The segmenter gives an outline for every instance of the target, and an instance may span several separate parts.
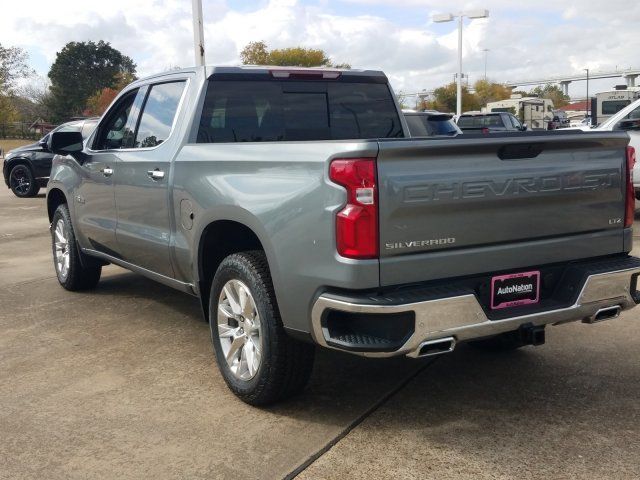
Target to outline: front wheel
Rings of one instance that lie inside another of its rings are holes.
[[[33,197],[38,193],[39,187],[30,168],[26,165],[22,164],[18,164],[11,169],[9,176],[9,185],[13,193],[20,198]]]
[[[56,210],[53,217],[51,227],[53,256],[55,269],[59,283],[66,289],[72,291],[85,290],[95,288],[100,278],[101,272],[101,266],[83,265],[79,248],[77,244],[67,204],[61,204]]]
[[[214,277],[211,289],[209,305],[212,341],[218,366],[227,385],[243,401],[252,405],[265,405],[290,397],[303,389],[311,374],[314,357],[314,346],[294,339],[287,335],[282,325],[266,258],[263,251],[251,251],[230,255],[222,261]]]

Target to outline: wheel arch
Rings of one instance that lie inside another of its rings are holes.
[[[68,204],[67,198],[65,194],[61,189],[57,188],[50,188],[47,194],[47,210],[49,221],[51,222],[54,214],[59,205],[67,203]]]
[[[264,235],[260,235],[256,232],[257,228],[250,226],[246,222],[228,218],[223,218],[210,221],[202,228],[197,247],[197,264],[194,272],[205,319],[209,320],[209,296],[211,284],[216,271],[223,259],[234,253],[251,250],[261,250],[265,252],[269,268],[273,278],[272,262],[270,260],[269,244],[263,240]]]

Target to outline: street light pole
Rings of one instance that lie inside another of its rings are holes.
[[[589,116],[590,111],[590,107],[589,88],[589,70],[588,68],[583,70],[587,71],[586,72],[586,93],[587,109],[586,107],[587,116]]]
[[[484,77],[485,83],[487,80],[487,60],[489,49],[485,48],[483,50],[485,54],[484,63]]]
[[[203,66],[205,62],[204,37],[203,28],[202,0],[192,0],[193,31],[194,41],[195,65],[198,66]]]
[[[463,25],[463,19],[464,17],[461,13],[459,17],[458,32],[458,70],[457,85],[456,108],[456,113],[459,117],[462,111],[462,47]]]
[[[462,112],[462,48],[463,26],[463,21],[465,17],[472,19],[485,18],[489,16],[489,10],[473,10],[475,11],[462,12],[455,14],[450,13],[446,14],[437,14],[433,16],[433,21],[436,23],[441,23],[453,21],[454,18],[458,18],[458,63],[457,86],[456,109],[456,114],[459,116]]]

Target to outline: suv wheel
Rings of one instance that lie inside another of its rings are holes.
[[[51,226],[53,259],[55,269],[59,283],[66,289],[72,291],[91,289],[97,285],[101,274],[101,266],[84,266],[81,258],[81,254],[77,244],[67,204],[62,204],[55,210]]]
[[[26,165],[22,164],[18,164],[11,169],[9,176],[9,185],[13,193],[17,196],[22,198],[35,196],[39,192],[39,187],[30,168]]]
[[[303,389],[311,374],[314,356],[314,346],[289,337],[284,330],[280,317],[266,258],[263,251],[251,251],[230,255],[224,259],[215,274],[211,288],[209,306],[212,341],[218,366],[228,387],[241,399],[250,405],[265,405],[290,397]]]

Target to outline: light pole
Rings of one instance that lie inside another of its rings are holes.
[[[202,0],[192,0],[193,31],[194,41],[195,65],[198,66],[203,66],[205,63],[204,36],[203,29]]]
[[[588,68],[583,70],[587,71],[586,72],[586,97],[587,109],[586,107],[587,116],[589,116],[590,108],[589,88],[589,70]]]
[[[486,48],[484,48],[483,51],[485,55],[484,62],[484,77],[485,83],[487,80],[487,61],[488,53],[490,50]]]
[[[462,108],[462,43],[463,19],[466,17],[470,19],[486,18],[490,15],[488,10],[471,10],[473,11],[461,12],[454,14],[450,13],[444,14],[437,14],[433,16],[433,21],[436,23],[443,23],[452,21],[456,18],[458,18],[458,65],[457,88],[456,112],[458,116],[461,114]]]

